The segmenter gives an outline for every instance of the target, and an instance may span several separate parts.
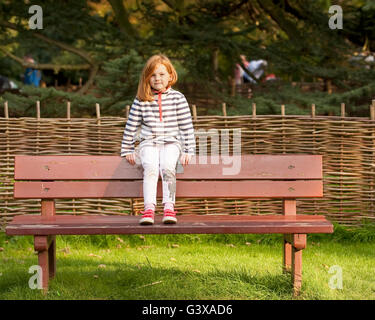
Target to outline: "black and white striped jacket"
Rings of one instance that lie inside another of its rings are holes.
[[[195,154],[195,138],[190,109],[187,100],[183,94],[170,87],[163,92],[154,92],[155,101],[141,101],[136,98],[131,106],[128,119],[124,131],[121,147],[121,156],[125,156],[134,152],[134,145],[139,127],[141,127],[139,139],[140,139],[139,147],[150,146],[167,143],[176,143],[184,153]]]

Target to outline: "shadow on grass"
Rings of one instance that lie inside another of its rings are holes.
[[[31,274],[18,268],[7,271],[1,278],[0,295],[3,299],[124,299],[132,300],[145,299],[168,299],[172,300],[191,299],[292,299],[292,286],[289,274],[256,274],[245,268],[226,270],[217,269],[207,272],[198,272],[194,270],[188,270],[177,267],[155,267],[145,263],[139,264],[120,262],[95,261],[87,259],[60,259],[57,264],[56,278],[50,280],[50,286],[47,296],[42,295],[38,290],[31,290],[28,285]],[[99,268],[100,263],[105,264],[105,267]]]

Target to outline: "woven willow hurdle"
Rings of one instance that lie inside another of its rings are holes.
[[[298,202],[299,213],[324,214],[331,220],[344,225],[359,226],[365,221],[375,222],[375,99],[370,107],[370,118],[358,117],[345,117],[345,105],[341,105],[341,116],[316,116],[314,104],[310,116],[299,116],[285,115],[285,106],[281,106],[281,115],[257,115],[254,103],[248,116],[227,116],[225,103],[222,108],[224,116],[197,116],[196,106],[192,106],[193,121],[196,133],[197,147],[204,134],[213,130],[221,134],[229,130],[229,145],[233,143],[233,129],[241,129],[241,153],[246,154],[276,154],[299,153],[323,155],[324,188],[324,198],[315,200],[308,199]],[[0,223],[2,230],[15,214],[40,213],[40,202],[32,200],[13,200],[14,156],[19,154],[32,155],[68,155],[119,155],[121,143],[126,117],[101,117],[99,105],[96,105],[97,118],[70,118],[70,103],[67,104],[67,118],[41,118],[39,102],[37,105],[37,118],[9,118],[7,103],[4,108],[4,117],[0,119]],[[181,214],[188,213],[265,214],[279,214],[281,210],[281,201],[274,200],[264,201],[240,199],[236,200],[216,199],[177,199],[176,208]],[[57,214],[98,214],[121,215],[134,214],[143,209],[143,199],[70,199],[56,201]],[[207,139],[207,150],[209,155],[211,150],[211,139]],[[126,116],[130,110],[127,106]],[[158,210],[162,209],[159,203]]]

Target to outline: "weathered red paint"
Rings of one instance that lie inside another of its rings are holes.
[[[139,225],[139,217],[135,216],[98,216],[88,215],[80,216],[62,215],[51,218],[46,218],[36,215],[16,216],[13,221],[7,226],[6,231],[8,235],[54,235],[91,234],[203,234],[211,234],[226,233],[230,234],[265,233],[329,233],[333,232],[332,224],[321,216],[297,215],[293,218],[289,218],[282,216],[252,216],[238,215],[234,216],[214,215],[182,215],[178,217],[178,224],[174,225],[166,225],[161,223],[162,217],[161,215],[156,216],[155,224],[151,226],[145,226]]]
[[[305,155],[297,154],[295,155],[243,155],[237,156],[231,160],[235,163],[240,161],[240,171],[232,175],[223,175],[223,169],[231,168],[234,164],[224,164],[221,157],[217,157],[219,163],[210,163],[215,161],[214,158],[199,156],[193,157],[190,164],[184,167],[184,173],[177,174],[178,179],[182,180],[189,179],[255,179],[259,180],[264,179],[322,179],[322,155]],[[80,180],[127,180],[142,179],[142,167],[130,165],[125,158],[118,156],[63,155],[59,156],[48,155],[42,156],[37,156],[15,155],[15,180],[69,180],[73,179]]]

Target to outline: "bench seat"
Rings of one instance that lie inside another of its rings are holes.
[[[253,233],[262,234],[277,233],[284,234],[307,233],[333,233],[333,226],[324,216],[312,215],[281,216],[276,215],[258,216],[232,215],[219,215],[211,214],[209,215],[184,215],[178,216],[178,224],[174,225],[166,225],[161,223],[162,215],[156,215],[155,220],[155,224],[151,226],[144,226],[139,224],[139,216],[112,216],[92,215],[86,216],[62,215],[58,215],[51,217],[43,217],[39,215],[24,215],[15,217],[11,223],[7,226],[7,235],[93,235],[116,234],[220,234],[224,233],[231,234],[244,234]]]

